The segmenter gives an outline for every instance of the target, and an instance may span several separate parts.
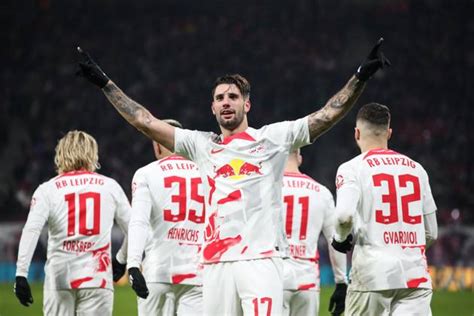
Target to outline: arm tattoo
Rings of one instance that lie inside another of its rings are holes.
[[[360,81],[355,77],[353,76],[341,90],[331,98],[327,102],[323,108],[309,115],[308,120],[311,141],[314,141],[318,137],[328,130],[343,117],[349,111],[360,95],[365,87],[365,83]]]
[[[103,88],[103,92],[116,109],[127,121],[138,129],[143,131],[151,122],[153,117],[147,109],[130,98],[116,85],[112,82],[110,82]]]

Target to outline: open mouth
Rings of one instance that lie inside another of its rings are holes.
[[[227,119],[231,119],[233,117],[234,113],[234,111],[229,110],[225,110],[221,112],[221,117],[222,117],[227,120]]]

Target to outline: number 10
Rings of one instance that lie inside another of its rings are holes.
[[[76,194],[79,198],[79,234],[87,236],[98,235],[100,232],[100,210],[101,204],[100,197],[100,193],[94,192],[88,192],[84,193],[79,194],[73,193],[65,195],[65,199],[68,203],[68,220],[67,235],[72,236],[76,234]],[[93,228],[86,228],[87,210],[87,201],[88,199],[92,200],[93,208]]]

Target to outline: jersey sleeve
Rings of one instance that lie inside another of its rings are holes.
[[[114,183],[116,184],[116,207],[115,220],[120,228],[124,235],[123,243],[117,253],[116,257],[119,262],[123,264],[126,262],[127,256],[128,232],[128,225],[130,220],[131,212],[131,207],[127,197],[122,188],[118,183]]]
[[[360,197],[361,194],[356,175],[356,171],[350,164],[346,163],[338,168],[336,179],[337,199],[336,208],[335,231],[336,229],[335,237],[337,241],[344,241],[352,229],[353,218],[356,212]]]
[[[264,127],[269,136],[269,138],[279,144],[283,144],[289,148],[290,152],[307,145],[311,143],[310,139],[308,123],[308,119],[309,118],[305,117],[300,119],[292,121],[285,121],[272,124],[268,125]]]
[[[129,226],[128,245],[129,245],[128,252],[127,268],[135,267],[139,268],[142,261],[142,257],[148,235],[150,214],[151,214],[152,202],[151,193],[143,169],[141,169],[136,172],[132,181],[132,212]]]
[[[431,190],[431,188],[429,182],[429,178],[425,170],[423,169],[423,199],[423,214],[426,215],[432,213],[434,213],[437,209]]]
[[[204,143],[205,145],[208,138],[212,134],[209,133],[186,129],[176,128],[175,131],[175,153],[188,159],[194,161],[198,160],[199,149],[204,148]]]
[[[16,276],[20,276],[27,277],[32,257],[42,230],[48,218],[50,210],[49,202],[45,190],[44,186],[40,186],[34,193],[31,202],[29,214],[21,235],[18,253]]]
[[[323,234],[326,239],[328,244],[328,248],[329,256],[334,276],[335,283],[347,283],[347,278],[346,274],[347,266],[347,260],[346,255],[336,251],[331,245],[332,238],[334,234],[335,230],[335,208],[334,199],[332,195],[328,189],[325,195],[325,208],[323,225],[322,230]]]

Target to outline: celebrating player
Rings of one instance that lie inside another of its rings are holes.
[[[321,230],[329,244],[334,232],[334,223],[335,213],[334,200],[330,191],[310,177],[300,172],[299,167],[303,163],[299,150],[290,153],[283,179],[283,200],[286,207],[284,213],[285,230],[287,239],[289,243],[289,257],[283,261],[284,279],[284,315],[298,316],[303,315],[313,316],[319,314],[319,265],[318,240]],[[330,303],[330,309],[336,316],[343,313],[347,286],[346,271],[346,255],[337,252],[329,246],[329,254],[335,277],[336,287]]]
[[[337,217],[336,234],[332,244],[338,251],[347,252],[352,248],[353,238],[355,245],[352,261],[351,279],[347,297],[347,314],[352,315],[430,315],[431,281],[427,268],[425,250],[437,237],[436,206],[432,196],[427,174],[421,165],[407,156],[388,149],[388,141],[392,133],[390,126],[390,111],[386,106],[371,102],[361,108],[357,116],[355,132],[355,139],[362,153],[339,167],[336,180],[337,191]]]
[[[276,123],[255,129],[248,126],[247,115],[251,108],[250,95],[250,83],[240,75],[227,75],[217,79],[212,90],[212,102],[211,109],[223,134],[187,130],[174,127],[154,117],[148,110],[131,99],[110,80],[88,54],[78,48],[85,61],[79,63],[80,75],[99,87],[116,109],[127,121],[152,139],[178,154],[193,160],[198,166],[205,185],[206,197],[207,221],[202,256],[205,264],[203,276],[203,301],[205,315],[226,315],[243,313],[247,315],[282,314],[282,286],[280,253],[277,249],[280,245],[281,222],[279,218],[282,211],[281,185],[285,163],[290,151],[309,144],[329,129],[348,112],[364,89],[365,83],[376,71],[389,63],[382,53],[380,40],[374,47],[367,58],[343,88],[327,102],[323,108],[301,119]]]
[[[199,253],[203,240],[205,217],[205,203],[200,175],[196,166],[193,162],[173,154],[163,146],[154,142],[155,155],[158,160],[138,170],[135,174],[132,185],[133,196],[132,203],[132,213],[129,230],[128,269],[132,286],[138,296],[138,305],[139,315],[202,315],[202,293],[200,273],[198,269],[199,261]],[[174,120],[164,120],[167,124],[182,128],[181,124]],[[143,275],[139,270],[144,248]],[[152,233],[147,241],[149,227]]]
[[[111,233],[114,219],[126,235],[130,214],[130,205],[124,192],[115,180],[94,172],[98,167],[98,148],[95,138],[82,131],[70,131],[57,143],[55,161],[58,175],[38,187],[33,195],[29,214],[21,236],[18,254],[15,289],[15,293],[22,305],[29,306],[33,301],[27,278],[30,263],[43,226],[48,223],[48,236],[47,259],[45,270],[43,314],[48,315],[112,315],[113,297],[113,289],[111,265]],[[113,280],[117,280],[125,273],[126,249],[126,237],[113,262]]]

